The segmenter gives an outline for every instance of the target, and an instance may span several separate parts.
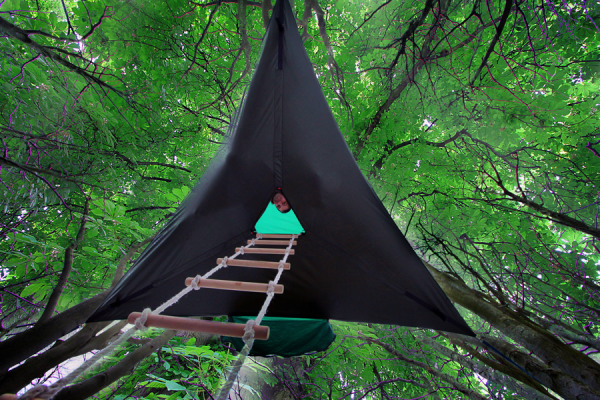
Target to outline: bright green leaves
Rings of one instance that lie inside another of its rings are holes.
[[[134,390],[143,394],[143,399],[197,399],[208,398],[205,388],[211,393],[216,392],[222,383],[224,370],[235,358],[230,353],[214,343],[197,347],[195,338],[187,339],[180,337],[173,337],[168,344],[139,364],[132,375],[125,377],[117,388],[101,392],[102,399],[109,398],[124,399]],[[120,361],[135,348],[132,344],[128,344],[114,355],[106,366],[109,367]],[[154,337],[163,331],[151,330],[141,335],[146,338]]]
[[[511,191],[556,212],[595,226],[600,166],[598,136],[598,34],[584,14],[570,13],[564,21],[549,12],[543,24],[531,23],[529,33],[517,14],[511,16],[505,33],[473,88],[467,85],[496,31],[488,15],[470,16],[473,3],[453,3],[442,28],[433,29],[433,14],[408,38],[404,55],[397,41],[423,8],[423,2],[342,1],[320,1],[340,75],[333,75],[314,14],[310,17],[305,45],[332,111],[353,152],[361,144],[360,166],[412,245],[431,262],[452,268],[470,285],[499,301],[486,285],[502,292],[509,304],[550,313],[560,309],[561,319],[581,328],[591,320],[575,300],[596,309],[600,306],[589,290],[598,284],[599,256],[588,236],[508,198],[497,184],[498,179]],[[79,39],[93,30],[81,43],[30,35],[40,45],[60,48],[55,53],[118,91],[93,85],[79,73],[39,56],[24,43],[6,37],[0,43],[0,52],[6,56],[0,66],[0,121],[3,157],[35,170],[2,165],[0,189],[2,281],[15,295],[3,295],[3,312],[28,302],[44,304],[64,265],[65,248],[75,240],[85,199],[92,199],[84,242],[75,250],[72,275],[59,304],[59,311],[108,287],[120,257],[134,244],[151,237],[179,206],[208,165],[223,138],[207,125],[224,131],[251,75],[241,76],[246,62],[238,53],[240,44],[237,4],[222,2],[207,27],[214,6],[176,0],[104,3],[99,1],[65,2]],[[395,360],[379,347],[365,344],[360,336],[381,337],[404,353],[435,367],[434,356],[404,351],[422,347],[412,332],[365,325],[334,322],[339,344],[324,361],[318,354],[305,361],[312,369],[306,387],[330,388],[334,399],[378,381],[400,379],[424,384],[432,379],[428,372]],[[214,392],[233,356],[217,346],[195,346],[196,339],[175,339],[128,377],[113,398],[121,399],[145,385],[145,399],[197,398],[200,383]],[[7,1],[2,10],[30,10],[26,18],[16,14],[10,21],[23,29],[40,30],[62,38],[68,32],[61,2]],[[249,4],[247,11],[252,64],[258,59],[263,31],[261,9]],[[391,397],[411,398],[429,395],[431,390],[399,380],[386,388]],[[455,373],[459,380],[479,388],[471,376]],[[537,21],[536,10],[522,9],[527,21]],[[439,368],[451,375],[458,365],[449,362]],[[302,18],[304,1],[296,1],[297,17]],[[473,326],[488,326],[468,313]],[[365,133],[381,110],[378,126]],[[275,386],[277,378],[268,372],[265,379]],[[118,353],[113,362],[122,359],[132,347]],[[439,397],[455,396],[448,390]]]
[[[174,188],[171,193],[166,194],[165,197],[169,200],[174,202],[181,203],[187,195],[188,195],[190,191],[189,187],[185,186],[184,186],[180,188]]]

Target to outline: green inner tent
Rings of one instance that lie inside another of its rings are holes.
[[[265,356],[276,355],[284,357],[291,357],[317,351],[322,351],[326,350],[336,337],[329,322],[323,319],[278,318],[265,316],[261,324],[270,327],[270,335],[267,341],[256,340],[249,355],[256,356]],[[237,351],[241,351],[244,345],[243,339],[239,338],[228,337],[224,336],[221,341],[232,343]],[[248,320],[256,317],[238,316],[231,316],[230,322],[245,324]]]

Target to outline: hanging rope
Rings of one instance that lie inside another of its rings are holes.
[[[36,385],[18,398],[17,400],[31,400],[35,398],[39,398],[45,400],[50,399],[63,388],[74,381],[78,377],[101,361],[101,360],[114,352],[118,346],[127,340],[137,331],[147,329],[144,325],[149,314],[159,315],[191,291],[199,289],[198,284],[199,279],[207,279],[222,268],[227,267],[227,260],[235,259],[238,256],[244,254],[244,249],[255,245],[255,239],[252,239],[251,243],[246,246],[242,246],[239,251],[229,258],[225,257],[221,263],[203,275],[198,275],[193,279],[196,283],[195,287],[192,285],[188,286],[156,309],[152,311],[148,308],[143,311],[141,316],[136,320],[134,326],[125,332],[117,339],[109,345],[84,362],[77,368],[65,377],[48,386],[42,385]]]
[[[216,400],[226,400],[233,385],[239,374],[239,372],[245,361],[254,343],[254,325],[260,325],[261,322],[267,311],[271,301],[274,296],[274,290],[275,286],[279,281],[282,275],[285,261],[286,262],[293,244],[296,235],[293,235],[285,251],[284,257],[279,263],[278,268],[278,272],[274,280],[269,282],[267,297],[258,315],[255,320],[248,320],[246,324],[244,337],[242,338],[245,344],[234,364],[229,374],[227,379],[216,398]]]

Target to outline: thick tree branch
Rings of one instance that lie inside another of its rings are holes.
[[[513,0],[506,0],[504,10],[501,19],[497,28],[496,29],[496,33],[478,69],[470,81],[469,85],[473,86],[474,83],[487,63],[488,60],[494,49],[494,48],[500,37],[510,14],[511,8],[512,10]]]
[[[209,16],[208,21],[201,35],[194,48],[194,54],[189,67],[182,76],[186,75],[191,71],[193,67],[196,62],[198,51],[200,45],[203,41],[206,35],[214,17],[222,2],[218,0],[215,5]]]
[[[220,129],[217,128],[207,123],[206,125],[214,132],[222,136],[226,136],[226,133]]]
[[[424,45],[421,53],[420,58],[413,66],[406,76],[391,92],[385,102],[381,105],[362,135],[359,139],[356,148],[355,155],[356,159],[361,153],[370,136],[378,126],[384,114],[389,110],[391,106],[400,96],[403,92],[414,80],[418,73],[429,61],[446,57],[452,54],[457,50],[467,45],[477,38],[481,32],[491,26],[493,22],[480,26],[473,34],[469,34],[469,37],[449,50],[445,49],[434,55],[426,53],[429,44]],[[431,34],[428,40],[432,39]]]
[[[512,200],[527,206],[529,208],[549,217],[554,221],[558,223],[572,228],[600,239],[600,229],[588,225],[576,219],[564,214],[553,211],[526,198],[518,195],[512,192],[505,187],[498,175],[494,181],[502,190],[504,194]]]
[[[186,168],[176,165],[169,164],[157,162],[135,162],[136,165],[143,166],[160,166],[168,168],[177,169],[190,173],[192,172],[192,171]]]
[[[521,309],[520,312],[525,314],[547,330],[571,342],[588,346],[600,350],[600,340],[591,335],[587,335],[574,329],[560,320],[555,318],[549,319],[544,319],[539,317],[535,314],[525,309]]]
[[[167,182],[171,182],[172,180],[170,179],[158,177],[150,177],[142,175],[141,178],[144,180],[153,180]]]
[[[0,156],[0,165],[5,165],[11,167],[17,168],[35,175],[36,177],[40,174],[48,175],[59,178],[63,180],[75,183],[85,184],[85,182],[79,180],[75,180],[63,175],[58,172],[50,170],[24,165]]]
[[[45,322],[23,332],[0,343],[0,375],[1,377],[11,367],[25,360],[53,343],[60,338],[76,329],[85,322],[101,303],[109,292],[105,291],[70,308],[51,318]]]
[[[191,1],[189,2],[192,4],[202,7],[208,7],[216,5],[219,3],[224,4],[237,4],[239,0],[222,0],[218,1],[214,1],[203,3],[199,3]],[[261,7],[263,7],[263,3],[255,1],[246,1],[247,5],[260,8]]]
[[[600,365],[586,355],[561,342],[552,334],[533,322],[523,317],[506,307],[484,300],[472,289],[462,282],[446,273],[439,271],[424,261],[424,263],[435,279],[450,299],[480,316],[503,333],[532,351],[551,368],[560,370],[577,380],[586,384],[593,390],[600,393]]]
[[[571,400],[590,399],[600,398],[600,392],[594,390],[588,386],[559,370],[553,368],[549,368],[530,355],[523,352],[503,340],[486,335],[485,340],[501,351],[508,357],[523,367],[542,383],[565,399]],[[500,362],[507,362],[495,353],[490,353]]]
[[[80,355],[85,354],[91,351],[97,350],[101,350],[105,347],[112,341],[115,336],[118,336],[122,329],[128,324],[128,320],[124,320],[119,322],[113,326],[90,339],[86,345],[82,347],[77,350],[76,355]],[[104,324],[109,324],[107,323],[101,323]]]
[[[42,324],[52,317],[54,313],[60,297],[65,288],[69,278],[69,276],[73,266],[73,251],[79,246],[83,240],[85,232],[85,229],[89,214],[89,200],[87,200],[85,204],[79,230],[75,240],[71,245],[66,248],[65,252],[63,269],[55,288],[52,292],[45,309],[42,315],[36,324],[36,326]]]
[[[390,47],[394,46],[398,43],[400,43],[400,48],[397,53],[389,68],[389,72],[391,73],[397,64],[399,59],[402,54],[405,54],[406,43],[410,37],[414,36],[417,29],[419,27],[423,24],[427,16],[433,7],[435,0],[426,0],[424,7],[419,17],[411,21],[408,27],[405,32],[400,38],[396,39],[386,47]],[[425,44],[424,48],[428,46]]]
[[[82,353],[81,349],[88,345],[91,339],[92,341],[95,334],[105,327],[109,322],[95,323],[85,325],[81,330],[71,337],[63,342],[59,341],[51,348],[43,353],[34,357],[28,358],[26,362],[11,370],[0,378],[0,385],[2,393],[6,392],[15,393],[19,391],[29,384],[35,379],[42,377],[46,372],[65,361]]]
[[[239,28],[241,39],[241,47],[244,53],[246,63],[243,75],[247,74],[251,69],[251,47],[250,43],[248,39],[247,26],[247,12],[246,10],[247,0],[238,0],[238,20]]]
[[[128,213],[140,211],[151,210],[167,210],[172,208],[174,207],[152,206],[149,206],[145,207],[139,207],[131,209],[125,211],[126,215]]]
[[[461,335],[455,335],[449,336],[442,332],[441,334],[448,337],[453,344],[461,347],[471,354],[475,359],[467,359],[465,355],[459,354],[447,348],[433,339],[428,337],[421,339],[425,343],[433,347],[434,349],[450,359],[468,367],[480,374],[488,374],[490,379],[499,380],[501,373],[513,378],[523,383],[540,392],[537,397],[542,399],[546,399],[550,398],[554,400],[559,400],[548,392],[546,388],[526,374],[511,365],[507,365],[501,362],[497,362],[489,358],[484,356],[478,351],[458,339]],[[529,393],[526,398],[536,397]]]
[[[306,0],[305,3],[306,6],[310,5],[316,14],[319,28],[320,35],[327,51],[328,57],[327,61],[334,85],[335,85],[336,91],[340,99],[348,111],[348,115],[352,118],[352,111],[351,106],[346,97],[343,72],[336,61],[334,55],[333,47],[327,30],[325,18],[325,13],[319,4],[317,0]]]
[[[158,162],[156,162],[134,161],[122,154],[117,152],[107,153],[117,157],[121,159],[131,166],[160,166],[174,169],[178,169],[186,172],[191,173],[192,171],[186,168],[182,167],[178,165],[169,164]]]
[[[384,160],[392,154],[397,150],[404,147],[411,145],[420,141],[420,138],[414,138],[407,141],[402,142],[387,148],[384,153],[380,157],[374,164],[374,168],[380,169],[383,165]],[[423,141],[426,145],[438,148],[442,148],[446,146],[446,145],[455,141],[459,138],[468,133],[464,128],[451,137],[441,142],[437,142]]]
[[[269,15],[269,11],[272,9],[272,5],[271,0],[262,0],[261,7],[262,7],[262,11],[263,25],[266,30],[270,19]]]

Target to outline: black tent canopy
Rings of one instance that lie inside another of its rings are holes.
[[[300,37],[291,7],[286,0],[278,0],[263,42],[263,50],[228,144],[172,218],[92,316],[89,321],[125,319],[130,312],[157,307],[182,289],[186,278],[207,272],[216,265],[216,258],[232,254],[251,237],[256,223],[275,192],[281,188],[305,230],[288,261],[293,267],[280,278],[286,290],[273,299],[267,315],[276,317],[319,318],[421,327],[474,335],[410,246],[361,172],[349,150],[328,106]],[[203,289],[192,292],[167,310],[165,314],[181,316],[256,315],[264,302],[265,294]],[[256,268],[227,267],[212,277],[217,279],[267,283],[274,278],[276,271]],[[279,261],[279,255],[255,256],[246,254],[243,258]]]

